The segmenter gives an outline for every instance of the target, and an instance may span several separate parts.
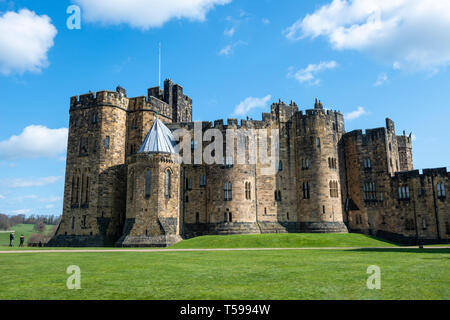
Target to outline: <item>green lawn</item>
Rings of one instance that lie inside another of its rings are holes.
[[[210,299],[231,300],[240,299],[426,299],[450,299],[450,249],[429,249],[425,251],[416,249],[379,248],[360,250],[264,251],[134,253],[51,253],[29,254],[0,254],[0,299]],[[81,290],[67,290],[66,285],[66,267],[77,264],[81,269]],[[370,264],[381,267],[381,290],[368,290],[365,284],[369,275],[365,272]]]
[[[199,248],[203,249],[214,248],[299,248],[308,247],[312,248],[319,247],[391,247],[395,245],[385,241],[361,234],[264,234],[262,235],[244,235],[222,236],[205,236],[183,241],[171,247],[175,249],[184,249]]]
[[[25,245],[26,245],[30,236],[36,232],[34,229],[34,225],[32,224],[20,224],[14,226],[10,228],[10,231],[15,231],[15,237],[14,244],[16,248],[16,250],[19,245],[20,241],[19,237],[23,234],[25,237]],[[9,246],[9,237],[10,233],[0,232],[0,250],[4,250],[4,246]],[[46,228],[46,232],[52,231],[51,230],[53,226],[47,225]]]

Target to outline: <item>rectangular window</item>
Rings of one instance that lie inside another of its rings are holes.
[[[206,180],[206,176],[202,175],[201,177],[200,175],[200,185],[201,187],[205,187],[207,185]]]
[[[111,137],[107,136],[104,141],[104,145],[106,150],[108,150],[110,146],[110,138]]]
[[[231,201],[232,199],[232,183],[230,182],[225,182],[224,187],[224,201]]]
[[[148,198],[150,197],[151,193],[151,172],[148,168],[146,171],[145,186],[145,197]]]

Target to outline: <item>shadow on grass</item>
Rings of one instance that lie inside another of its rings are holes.
[[[388,249],[390,248],[363,248],[359,249],[354,249],[349,251],[362,252],[383,252],[387,253],[391,252],[412,253],[421,253],[442,254],[450,254],[450,248],[436,248],[438,249],[430,248],[421,249],[415,248],[407,249],[397,248],[399,249],[394,248]]]
[[[364,234],[367,238],[381,242],[397,246],[401,245],[401,244],[382,238],[370,235],[366,235]]]

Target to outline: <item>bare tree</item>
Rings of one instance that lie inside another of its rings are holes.
[[[0,230],[8,230],[10,227],[8,216],[4,215],[5,214],[0,214]]]

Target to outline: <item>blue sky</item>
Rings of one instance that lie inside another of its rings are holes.
[[[384,126],[386,116],[394,120],[398,134],[405,130],[414,134],[414,159],[416,168],[448,167],[450,133],[448,129],[450,92],[449,87],[450,36],[441,31],[450,29],[450,6],[448,1],[406,0],[395,1],[349,0],[300,1],[296,0],[187,0],[183,1],[137,0],[131,5],[126,2],[101,0],[19,1],[0,0],[0,213],[61,214],[65,165],[65,138],[68,125],[69,97],[90,91],[113,90],[119,84],[127,89],[129,97],[145,95],[147,88],[158,85],[158,42],[163,43],[162,76],[181,84],[194,102],[194,120],[210,121],[232,117],[261,119],[261,112],[269,111],[270,103],[281,99],[287,102],[294,100],[302,109],[311,108],[316,97],[320,98],[326,107],[340,110],[347,116],[346,131]],[[72,3],[81,7],[81,30],[68,30],[66,23],[70,15],[65,11]]]

